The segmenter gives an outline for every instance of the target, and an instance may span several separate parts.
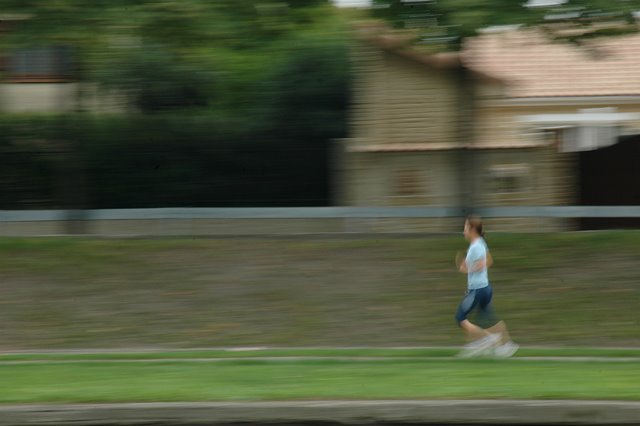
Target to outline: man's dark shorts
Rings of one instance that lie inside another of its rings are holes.
[[[477,323],[484,328],[491,327],[499,322],[491,303],[493,292],[491,285],[487,286],[479,289],[469,290],[464,298],[459,305],[455,317],[458,323],[458,324],[467,319],[470,314],[474,309],[478,309],[478,316]]]

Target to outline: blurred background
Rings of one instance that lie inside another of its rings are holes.
[[[282,2],[252,0],[232,1],[5,1],[0,21],[2,83],[0,88],[1,208],[6,210],[177,207],[224,207],[363,205],[495,206],[500,205],[636,205],[640,200],[639,190],[625,186],[638,177],[632,162],[638,158],[636,136],[640,131],[640,96],[636,1],[507,1],[354,1],[302,0]]]
[[[332,138],[345,136],[349,73],[345,17],[327,1],[266,2],[262,1],[112,1],[1,2],[2,80],[1,98],[2,190],[0,209],[165,207],[178,206],[316,206],[329,204],[328,147]]]
[[[0,239],[4,342],[15,347],[84,347],[141,345],[206,346],[245,344],[450,344],[458,342],[452,315],[465,281],[453,271],[453,255],[466,244],[460,235],[464,214],[491,208],[533,208],[527,212],[486,218],[489,232],[508,232],[493,239],[496,285],[504,283],[503,309],[523,343],[589,344],[595,332],[609,345],[638,345],[638,231],[573,234],[565,231],[640,228],[640,1],[628,0],[429,0],[287,0],[0,0],[0,234],[9,235],[187,236],[226,235],[229,239],[205,240]],[[352,217],[305,210],[240,219],[236,213],[188,210],[194,208],[343,207],[434,208],[424,217]],[[624,206],[626,214],[586,216],[592,207]],[[578,207],[574,216],[537,213],[539,207]],[[172,218],[143,210],[120,213],[105,209],[154,209],[181,208]],[[299,239],[264,238],[268,235],[297,234]],[[329,233],[333,241],[299,235]],[[232,238],[246,234],[264,236],[250,241]],[[379,233],[403,233],[397,240]],[[553,328],[564,320],[566,329]]]
[[[446,1],[354,1],[302,0],[278,2],[261,0],[222,1],[16,1],[2,0],[0,12],[0,114],[0,209],[13,210],[193,207],[392,206],[456,206],[469,211],[482,206],[637,205],[640,201],[637,164],[640,128],[639,39],[636,1]],[[534,222],[541,229],[557,230],[639,226],[638,220],[596,220]],[[459,224],[443,221],[425,229],[451,231]],[[521,221],[516,229],[532,225]]]

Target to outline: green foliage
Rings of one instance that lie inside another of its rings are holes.
[[[71,46],[77,54],[83,79],[100,81],[106,87],[119,89],[130,95],[131,103],[147,111],[199,106],[208,109],[227,108],[232,104],[255,98],[256,83],[272,77],[287,59],[285,45],[304,42],[304,35],[314,31],[313,46],[298,44],[300,49],[310,49],[309,57],[329,58],[325,49],[333,49],[334,36],[339,20],[328,0],[292,0],[286,3],[261,0],[137,0],[94,1],[88,0],[31,0],[22,2],[3,0],[2,4],[8,12],[21,15],[24,19],[16,21],[10,31],[3,39],[7,47],[54,44]],[[346,61],[346,55],[340,55],[337,60]],[[329,37],[329,45],[322,41]],[[214,106],[216,98],[222,102]]]
[[[596,20],[625,20],[633,23],[632,11],[640,10],[640,0],[571,0],[564,4],[552,7],[525,7],[526,2],[507,0],[480,1],[476,0],[430,0],[409,2],[401,0],[374,0],[374,15],[389,20],[397,28],[419,27],[429,34],[450,36],[454,45],[459,47],[461,39],[476,35],[478,30],[489,26],[518,24],[529,25],[547,24],[551,22],[548,18],[551,14],[562,15],[572,11],[578,15],[565,15],[564,21],[577,25],[587,25]]]
[[[208,114],[190,115],[154,115],[101,117],[86,115],[36,117],[5,117],[0,122],[0,148],[4,154],[0,160],[0,180],[5,188],[0,197],[0,209],[33,208],[68,208],[53,184],[60,178],[59,172],[69,165],[70,158],[79,159],[89,189],[83,196],[89,208],[114,208],[190,206],[268,206],[323,205],[328,203],[328,142],[325,134],[309,141],[284,136],[255,124],[231,120],[227,117]]]
[[[20,140],[64,141],[82,156],[88,179],[88,207],[142,207],[176,205],[315,205],[328,203],[328,151],[331,139],[344,136],[348,98],[348,68],[345,26],[328,0],[293,0],[286,2],[259,0],[0,0],[2,9],[25,18],[15,21],[3,41],[7,49],[52,44],[71,46],[77,54],[81,80],[100,83],[102,88],[122,93],[134,113],[129,117],[7,117],[0,124],[0,137],[12,151]],[[55,171],[56,160],[37,167],[35,160],[41,147],[35,147],[15,167],[3,169],[15,179],[25,180],[26,174],[44,176],[27,191],[18,191],[0,201],[3,208],[25,207],[27,198],[46,200],[37,205],[59,206],[54,190],[43,184]],[[39,196],[26,196],[35,191]]]
[[[211,70],[176,59],[175,55],[159,46],[145,46],[127,51],[119,58],[108,64],[96,74],[106,86],[114,87],[127,94],[130,103],[142,112],[151,112],[200,107],[207,106],[215,95],[213,88],[215,81],[215,73]]]
[[[272,123],[287,134],[309,139],[321,139],[345,135],[346,123],[343,117],[349,102],[349,72],[346,45],[338,43],[321,45],[317,40],[303,39],[296,43],[300,48],[290,48],[284,60],[275,66],[270,76],[265,79],[265,91],[272,100]]]

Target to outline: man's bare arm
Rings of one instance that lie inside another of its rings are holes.
[[[488,263],[486,259],[482,259],[482,260],[477,261],[473,264],[471,268],[471,272],[477,272],[483,270],[486,266],[487,268],[487,263]]]
[[[466,254],[460,251],[456,253],[456,258],[455,260],[458,271],[462,273],[468,273],[468,271],[466,263]]]

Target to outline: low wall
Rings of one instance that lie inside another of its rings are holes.
[[[524,207],[504,207],[480,208],[470,211],[460,208],[438,207],[345,207],[289,208],[181,208],[66,211],[62,210],[42,211],[0,211],[0,236],[72,235],[77,234],[108,236],[188,236],[350,233],[397,233],[460,232],[464,218],[470,213],[477,213],[485,218],[486,228],[491,231],[544,232],[574,230],[577,223],[576,218],[640,218],[640,206],[528,206]]]
[[[33,405],[0,407],[0,426],[78,426],[101,425],[122,426],[156,425],[178,426],[251,424],[256,425],[374,425],[378,424],[413,425],[640,425],[640,402],[592,401],[465,401],[355,401],[220,403],[161,403],[70,405]]]

